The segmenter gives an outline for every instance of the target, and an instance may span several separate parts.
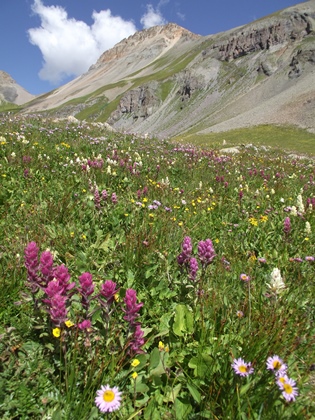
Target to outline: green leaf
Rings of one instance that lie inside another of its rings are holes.
[[[175,311],[174,323],[173,327],[173,331],[176,335],[181,336],[182,336],[186,333],[192,333],[193,331],[193,321],[194,323],[193,315],[189,308],[186,305],[180,304],[176,306]]]
[[[170,389],[167,393],[164,398],[164,402],[170,402],[174,403],[182,387],[183,386],[179,383],[174,387]]]
[[[133,272],[129,269],[127,273],[127,287],[130,288],[134,285],[134,281],[135,277]]]
[[[152,352],[151,351],[149,366],[149,370],[156,368],[160,362],[161,361],[160,356],[160,352],[158,348],[154,348]]]
[[[244,385],[240,388],[240,396],[244,395],[249,389],[251,385],[251,383],[248,383]]]
[[[197,388],[191,383],[188,383],[187,386],[188,390],[190,391],[191,395],[197,403],[200,403],[201,401],[201,395]]]
[[[182,401],[177,398],[176,398],[174,406],[176,417],[178,419],[186,419],[191,411],[192,411],[192,407],[190,404],[181,402]]]

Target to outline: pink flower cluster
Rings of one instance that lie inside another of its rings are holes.
[[[186,236],[183,241],[182,246],[182,251],[177,257],[178,264],[182,267],[186,268],[188,273],[188,277],[192,282],[196,282],[197,274],[199,268],[197,259],[192,256],[193,247],[191,238],[188,236]],[[198,258],[200,262],[203,269],[205,269],[208,265],[212,263],[216,255],[215,252],[212,241],[209,239],[204,240],[206,241],[201,240],[198,244]]]
[[[39,258],[39,249],[35,242],[30,242],[25,249],[25,264],[27,271],[27,285],[30,289],[37,307],[44,304],[44,309],[49,313],[50,319],[55,326],[60,327],[68,320],[68,314],[71,303],[71,298],[75,293],[80,295],[83,315],[76,325],[79,330],[83,330],[87,333],[92,332],[92,325],[91,318],[94,308],[90,310],[91,303],[93,300],[101,307],[104,320],[108,321],[112,312],[112,306],[115,300],[116,295],[119,291],[115,282],[111,280],[106,280],[101,286],[99,292],[95,294],[95,288],[91,273],[87,272],[82,273],[79,277],[79,286],[74,282],[70,282],[71,277],[67,267],[64,265],[54,265],[53,255],[48,251],[43,251]],[[121,308],[124,314],[123,318],[128,324],[128,339],[127,343],[128,351],[136,354],[142,352],[141,348],[144,344],[144,332],[141,328],[141,324],[138,320],[139,312],[143,305],[143,302],[137,302],[137,292],[133,289],[127,289],[124,301],[125,306]],[[45,294],[44,297],[36,301],[35,297],[36,293],[41,290]]]
[[[144,335],[140,322],[135,321],[139,316],[139,311],[143,305],[143,302],[137,303],[137,295],[135,289],[127,289],[124,301],[126,308],[122,310],[125,312],[124,320],[125,320],[129,323],[129,327],[133,335],[132,336],[129,345],[131,351],[136,354],[138,353],[142,353],[141,347],[144,345],[145,341],[143,337]]]

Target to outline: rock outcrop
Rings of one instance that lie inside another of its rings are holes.
[[[29,101],[35,97],[32,95],[19,85],[16,82],[9,74],[3,71],[0,71],[0,102],[7,102],[19,105],[23,104]]]
[[[218,58],[225,61],[229,61],[251,53],[271,49],[272,47],[294,41],[300,40],[311,33],[314,28],[315,13],[299,13],[297,12],[289,13],[290,12],[269,18],[269,22],[247,25],[244,29],[237,31],[226,41],[221,42],[211,47],[218,50]]]
[[[113,125],[117,121],[123,116],[127,116],[131,115],[134,120],[140,119],[144,119],[150,116],[157,109],[161,102],[157,96],[156,91],[157,83],[153,83],[128,91],[121,99],[119,105],[116,111],[113,112],[108,122]]]

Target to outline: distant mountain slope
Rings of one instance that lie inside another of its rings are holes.
[[[7,102],[12,103],[18,105],[24,104],[24,103],[28,102],[34,98],[34,95],[31,94],[15,82],[15,81],[9,74],[5,72],[0,70],[0,102]]]
[[[220,131],[262,123],[293,124],[315,131],[315,1],[311,0],[283,10],[247,25],[214,35],[204,36],[196,35],[175,24],[154,27],[134,34],[103,54],[88,72],[58,89],[35,99],[25,106],[24,112],[49,112],[57,116],[73,115],[78,118],[110,123],[116,129],[140,133],[147,133],[164,137]]]

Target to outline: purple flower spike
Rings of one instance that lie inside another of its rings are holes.
[[[38,278],[37,274],[39,267],[38,257],[39,249],[37,246],[36,242],[30,242],[25,249],[25,265],[27,269],[28,275],[28,279],[30,283],[35,283],[34,288],[35,286],[35,291],[37,291],[39,286],[37,283],[38,283]]]
[[[209,239],[204,240],[206,241],[200,241],[198,244],[198,256],[201,262],[203,267],[205,267],[213,262],[214,257],[216,256],[213,245],[212,241]]]
[[[49,282],[47,286],[44,290],[48,297],[51,298],[57,294],[61,294],[63,290],[63,288],[57,280],[53,280]],[[44,300],[45,302],[50,303],[50,301],[46,300]]]
[[[192,241],[190,237],[188,236],[186,236],[182,244],[182,252],[178,255],[177,260],[179,265],[182,265],[188,263],[190,259],[192,252]]]
[[[111,200],[113,204],[117,204],[118,200],[116,193],[112,193],[111,198]]]
[[[47,280],[47,282],[53,279],[53,258],[52,254],[48,251],[44,251],[41,255],[40,259],[40,263],[39,268],[42,274]]]
[[[52,322],[59,326],[61,325],[61,323],[66,321],[67,319],[67,315],[66,302],[67,298],[58,294],[56,294],[51,298],[50,303],[51,308],[50,309],[50,314]]]
[[[111,280],[106,280],[104,284],[102,284],[100,294],[101,296],[105,297],[107,304],[111,304],[114,300],[114,297],[116,293],[117,293],[119,289],[116,289],[116,283]]]
[[[130,347],[133,352],[137,354],[142,353],[143,353],[143,350],[141,350],[141,347],[144,345],[145,341],[143,338],[144,334],[144,332],[141,328],[141,326],[139,323],[135,328],[134,334],[130,343]]]
[[[126,314],[123,318],[130,323],[131,326],[136,325],[135,319],[139,316],[138,312],[143,305],[143,302],[137,303],[137,298],[136,291],[133,289],[127,289],[124,301],[126,305],[126,309],[122,309]]]
[[[189,279],[194,282],[196,279],[197,273],[199,266],[198,268],[198,263],[196,259],[197,258],[191,258],[189,264]]]
[[[284,221],[284,225],[283,229],[285,234],[288,235],[290,233],[291,229],[291,225],[290,218],[288,217],[286,217]]]
[[[83,321],[77,325],[80,330],[87,330],[91,328],[91,321],[89,320],[85,320]]]
[[[70,276],[68,269],[65,265],[59,265],[61,266],[57,266],[54,270],[54,276],[55,278],[63,288],[63,293],[72,289],[75,287],[75,282],[73,282],[69,284]]]
[[[85,272],[79,277],[79,281],[81,286],[80,291],[81,294],[86,297],[90,295],[94,292],[94,285],[92,280],[92,276],[89,272]]]

